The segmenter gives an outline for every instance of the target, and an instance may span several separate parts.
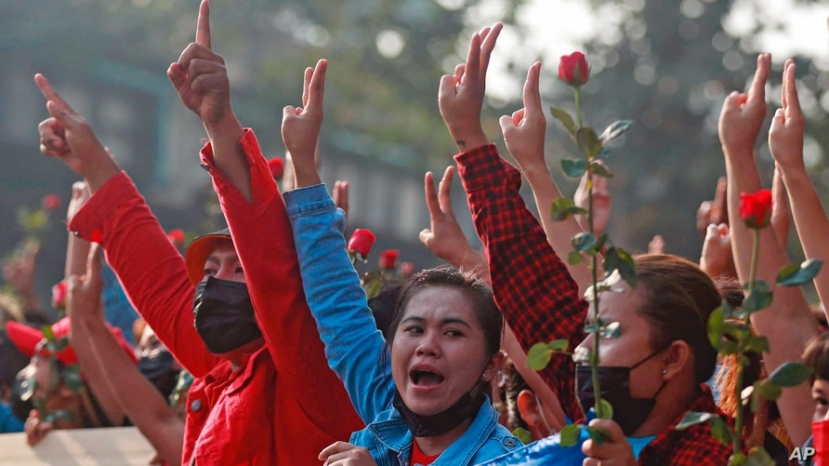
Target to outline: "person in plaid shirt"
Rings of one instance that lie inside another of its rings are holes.
[[[674,427],[689,410],[722,414],[705,383],[714,371],[717,354],[707,341],[706,323],[711,312],[719,306],[722,297],[714,284],[695,264],[675,256],[653,255],[636,258],[639,285],[635,291],[624,285],[622,292],[603,293],[599,314],[603,320],[620,322],[623,333],[617,338],[600,341],[602,365],[629,369],[627,385],[620,384],[615,395],[627,395],[631,402],[615,406],[615,421],[620,421],[620,414],[629,414],[624,430],[614,421],[597,419],[590,424],[608,431],[612,439],[600,446],[588,441],[583,444],[587,464],[699,465],[726,465],[731,451],[712,437],[707,424],[699,424],[678,432]],[[571,348],[592,346],[592,337],[582,331],[589,305],[580,297],[578,285],[548,242],[545,233],[520,196],[521,171],[500,157],[494,144],[490,144],[479,122],[490,49],[472,53],[477,48],[474,37],[466,63],[458,66],[455,73],[441,78],[439,103],[442,116],[461,153],[455,156],[477,232],[486,249],[496,301],[525,351],[538,342],[567,338]],[[527,148],[543,151],[543,118],[538,91],[539,64],[531,66],[524,95],[526,108],[501,120],[502,127]],[[575,385],[577,367],[569,357],[555,357],[541,374],[557,395],[568,418],[578,421],[584,420]],[[644,405],[653,404],[631,413],[628,405]],[[540,131],[542,143],[531,140]],[[629,419],[638,415],[641,419],[631,423]]]

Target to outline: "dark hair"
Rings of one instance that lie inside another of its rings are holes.
[[[721,305],[722,296],[712,280],[694,263],[677,256],[660,254],[639,255],[635,259],[636,273],[644,302],[636,312],[650,322],[652,331],[650,341],[653,348],[665,348],[672,342],[678,340],[684,341],[691,347],[694,357],[694,370],[696,382],[701,384],[709,380],[715,369],[717,358],[717,352],[709,342],[707,334],[707,325],[710,314]]]
[[[825,332],[812,338],[807,345],[803,357],[804,364],[812,370],[812,382],[816,379],[820,379],[829,381],[829,332]]]
[[[503,318],[494,301],[492,289],[488,283],[468,273],[463,272],[451,267],[441,267],[424,270],[412,276],[401,288],[395,311],[395,316],[388,328],[388,344],[392,343],[399,325],[403,317],[403,311],[411,298],[424,289],[431,286],[445,286],[457,288],[465,292],[473,302],[474,313],[484,332],[486,356],[491,357],[499,351],[503,327]]]
[[[503,389],[503,399],[506,406],[508,428],[511,432],[518,428],[529,430],[529,427],[526,422],[521,416],[518,406],[518,398],[520,393],[524,390],[531,390],[529,386],[519,372],[514,363],[511,359],[507,358],[504,362],[502,370],[504,378]]]
[[[385,282],[382,287],[380,293],[376,296],[368,300],[368,305],[372,312],[375,322],[376,327],[381,331],[386,339],[390,340],[389,328],[395,316],[396,304],[399,298],[402,287],[401,282]]]

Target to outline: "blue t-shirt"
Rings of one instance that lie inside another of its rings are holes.
[[[654,440],[656,436],[650,436],[646,437],[625,437],[632,447],[634,456],[638,460],[639,456],[641,452],[650,442]]]
[[[7,433],[19,433],[24,431],[24,423],[14,415],[9,405],[4,402],[0,401],[0,434]]]

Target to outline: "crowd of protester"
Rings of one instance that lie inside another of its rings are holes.
[[[751,328],[768,343],[739,357],[719,355],[709,336],[709,322],[723,301],[736,310],[746,302],[743,284],[758,278],[772,284],[786,257],[788,235],[792,222],[806,258],[829,259],[829,222],[803,163],[804,117],[798,102],[794,62],[785,62],[781,108],[774,113],[767,142],[775,162],[767,229],[752,229],[741,215],[741,195],[763,188],[754,153],[767,112],[765,92],[772,57],[760,54],[750,89],[726,96],[718,127],[727,174],[697,213],[697,226],[705,242],[698,262],[667,254],[661,236],[653,239],[646,254],[634,256],[636,288],[623,281],[604,291],[597,312],[603,322],[617,322],[623,332],[611,338],[583,331],[594,315],[585,294],[594,280],[587,263],[566,259],[572,237],[586,231],[600,235],[610,218],[611,198],[606,178],[582,178],[574,202],[592,211],[589,226],[583,215],[553,222],[549,207],[562,198],[544,159],[546,123],[539,91],[540,62],[529,67],[523,94],[524,108],[500,119],[504,140],[515,165],[503,158],[480,125],[488,65],[502,26],[487,27],[472,36],[466,60],[439,81],[439,112],[459,151],[436,187],[434,174],[426,173],[423,186],[432,224],[420,234],[421,243],[448,265],[434,269],[359,276],[353,265],[371,247],[369,232],[351,244],[344,237],[349,183],[337,181],[331,196],[319,177],[317,144],[323,119],[326,59],[305,70],[301,106],[284,108],[281,134],[289,156],[281,174],[262,155],[255,134],[239,122],[231,107],[229,77],[222,57],[211,51],[208,0],[201,1],[195,39],[166,72],[181,101],[202,122],[209,140],[192,162],[210,175],[228,228],[195,238],[182,255],[158,222],[126,172],[121,170],[82,116],[63,100],[43,75],[34,76],[50,116],[39,125],[40,151],[63,162],[84,179],[73,186],[67,219],[64,317],[51,323],[33,291],[36,247],[6,263],[4,275],[18,299],[0,296],[0,433],[23,432],[33,449],[54,429],[135,425],[157,452],[151,464],[239,465],[471,465],[482,464],[723,465],[762,446],[773,464],[829,464],[829,339],[823,305],[811,305],[798,287],[777,288],[767,310],[750,315]],[[750,386],[792,361],[800,361],[811,371],[808,380],[756,405],[741,400],[734,388]],[[529,369],[528,352],[536,343],[562,339],[573,353],[599,347],[600,371],[569,357],[553,356],[542,370]],[[453,213],[450,188],[454,176],[460,176],[483,252],[472,247]],[[713,421],[677,428],[690,410],[720,415],[727,427],[740,426],[741,453],[716,437]],[[602,436],[584,435],[572,449],[562,445],[562,432],[572,423],[587,423]],[[611,418],[596,418],[592,385],[597,379],[613,411]],[[820,303],[829,298],[829,275],[825,271],[813,277]],[[524,179],[530,184],[537,212],[533,212],[518,192]],[[381,270],[397,271],[397,253],[383,254]]]

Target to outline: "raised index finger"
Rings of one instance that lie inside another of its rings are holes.
[[[321,58],[314,69],[309,85],[308,100],[306,108],[321,109],[323,100],[325,77],[327,66],[327,60]]]
[[[209,22],[209,0],[202,0],[199,10],[196,33],[196,43],[211,49],[210,29]]]
[[[42,94],[47,100],[53,102],[63,109],[69,111],[73,110],[51,86],[46,77],[39,73],[35,75],[34,79]]]
[[[785,68],[784,75],[784,93],[786,105],[784,107],[785,110],[791,110],[797,114],[801,113],[801,110],[796,85],[796,67],[793,61]]]
[[[536,62],[529,69],[523,92],[523,100],[524,106],[527,112],[537,113],[542,112],[541,105],[541,100],[539,88],[539,78],[540,62]]]

